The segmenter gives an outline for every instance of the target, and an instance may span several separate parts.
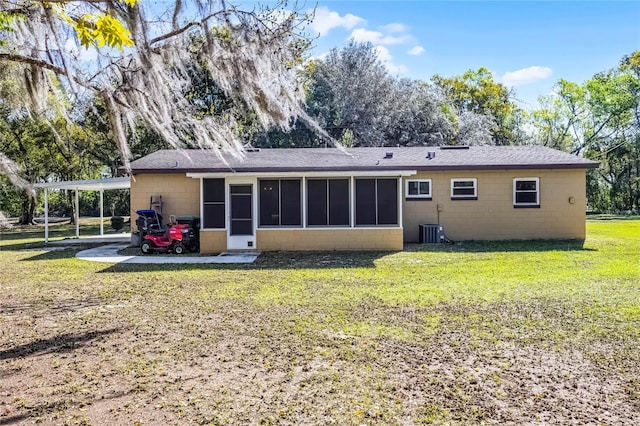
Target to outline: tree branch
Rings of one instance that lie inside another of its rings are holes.
[[[26,56],[8,53],[0,53],[0,61],[8,61],[22,63],[48,70],[71,79],[78,84],[86,88],[94,90],[99,90],[99,88],[91,85],[82,79],[76,76],[70,76],[64,68],[55,65],[43,60]]]
[[[206,16],[197,22],[191,22],[182,27],[168,33],[162,35],[150,40],[149,45],[171,38],[183,33],[193,26],[202,26],[202,22],[203,23],[216,16],[222,13],[226,14],[228,12],[225,10],[221,10],[210,14]]]
[[[202,26],[201,22],[192,22],[182,27],[170,32],[157,37],[153,39],[149,42],[149,45],[171,38],[180,34],[186,31],[190,28],[194,26]],[[210,15],[204,19],[206,20],[214,15]]]
[[[66,73],[64,69],[40,59],[19,55],[7,53],[0,53],[0,61],[4,60],[23,63],[50,70],[58,74],[66,75]]]

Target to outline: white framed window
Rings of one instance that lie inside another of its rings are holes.
[[[540,191],[539,178],[535,177],[530,178],[514,178],[513,183],[513,201],[514,207],[539,207],[540,203]]]
[[[451,199],[472,200],[477,200],[477,179],[473,178],[451,179]]]
[[[405,195],[407,199],[432,199],[432,179],[417,179],[415,180],[405,180]]]

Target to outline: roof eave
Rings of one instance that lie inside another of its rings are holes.
[[[523,170],[546,169],[580,169],[599,168],[599,163],[567,163],[563,164],[518,164],[496,165],[438,165],[416,166],[404,166],[394,167],[390,166],[376,167],[316,167],[304,168],[282,167],[262,167],[230,168],[166,168],[132,169],[132,174],[155,174],[194,173],[249,173],[298,172],[302,173],[307,172],[368,172],[385,171],[383,172],[412,170],[429,171],[481,170]]]
[[[551,169],[579,169],[598,168],[600,163],[585,163],[581,164],[577,163],[568,163],[566,164],[518,164],[496,165],[464,165],[422,166],[414,167],[418,170],[423,171],[439,171],[462,170],[522,170]]]

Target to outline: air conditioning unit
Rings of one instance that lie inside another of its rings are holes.
[[[444,230],[442,226],[433,224],[420,224],[419,227],[419,241],[421,244],[428,243],[439,243],[443,242],[445,238],[444,234]]]

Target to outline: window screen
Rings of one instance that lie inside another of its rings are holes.
[[[398,225],[398,182],[396,178],[386,179],[356,179],[356,225]]]
[[[307,181],[308,214],[307,224],[311,226],[348,226],[350,222],[349,195],[349,179],[311,179]]]
[[[307,214],[307,224],[311,226],[326,225],[328,224],[327,211],[328,202],[327,198],[327,180],[314,180],[307,180],[307,207],[308,205]]]
[[[203,228],[215,229],[218,228],[225,228],[225,183],[224,179],[203,179]]]
[[[336,226],[347,226],[350,224],[349,203],[349,181],[346,179],[334,179],[328,180],[329,190],[329,225]]]
[[[539,178],[523,178],[521,179],[514,179],[514,206],[539,206]]]
[[[378,214],[377,223],[379,225],[394,225],[398,223],[398,213],[397,202],[398,198],[397,187],[397,179],[377,179],[377,210]]]
[[[300,180],[280,180],[281,198],[281,208],[280,213],[282,226],[302,226],[301,216],[301,184]]]
[[[259,185],[260,195],[259,199],[260,219],[260,226],[301,226],[301,208],[300,179],[297,180],[260,180]]]
[[[431,179],[423,179],[419,180],[406,180],[406,192],[405,196],[410,199],[413,198],[431,198]]]
[[[451,196],[454,200],[456,198],[465,199],[473,199],[477,198],[477,179],[451,179]]]
[[[356,195],[355,199],[356,207],[355,205],[356,213],[356,225],[376,225],[376,179],[356,179]]]
[[[278,180],[261,180],[259,183],[259,190],[260,216],[259,214],[260,222],[260,226],[278,226],[280,222],[280,205],[279,200],[280,184]]]

